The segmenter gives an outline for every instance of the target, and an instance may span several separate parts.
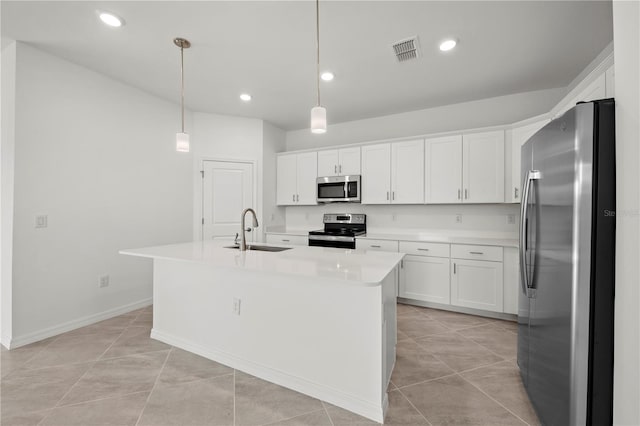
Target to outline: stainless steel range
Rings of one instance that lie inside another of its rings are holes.
[[[366,214],[357,214],[343,213],[341,214],[324,214],[323,218],[324,230],[313,231],[309,232],[309,246],[331,247],[352,249],[356,249],[356,236],[362,235],[366,233]]]

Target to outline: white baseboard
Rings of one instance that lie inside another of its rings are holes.
[[[153,328],[150,334],[152,338],[212,360],[262,379],[296,391],[332,404],[370,419],[377,422],[382,423],[388,407],[388,396],[385,392],[383,401],[378,405],[327,386],[320,384],[247,360],[225,352],[209,349]]]
[[[32,343],[66,332],[120,315],[124,314],[128,312],[148,306],[152,304],[152,298],[148,298],[142,300],[95,314],[80,318],[41,330],[24,335],[10,338],[8,348],[13,349]]]

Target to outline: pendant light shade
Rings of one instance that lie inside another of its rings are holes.
[[[176,134],[176,151],[181,152],[190,152],[189,136],[187,133],[179,132],[177,133]]]
[[[327,129],[326,110],[323,106],[317,106],[311,109],[311,129],[312,133],[321,134],[326,133]]]
[[[311,132],[315,134],[321,134],[326,133],[327,129],[326,109],[321,106],[320,99],[320,49],[319,26],[319,0],[316,0],[316,72],[317,94],[317,104],[311,111]]]
[[[181,124],[182,122],[181,132],[176,133],[176,151],[181,152],[189,152],[190,148],[189,135],[185,133],[184,126],[184,65],[184,57],[183,53],[185,48],[189,48],[191,45],[189,41],[185,39],[181,38],[175,38],[173,41],[176,46],[180,47],[181,67]]]

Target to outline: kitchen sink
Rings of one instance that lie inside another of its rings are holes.
[[[290,247],[280,247],[274,246],[252,245],[247,245],[247,250],[261,251],[274,252],[278,252],[282,251],[289,250],[292,248]],[[235,245],[231,246],[227,246],[224,248],[235,249],[240,249],[239,245]]]

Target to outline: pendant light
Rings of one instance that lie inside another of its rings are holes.
[[[184,129],[184,115],[185,117],[184,108],[184,65],[183,54],[184,50],[190,47],[191,45],[189,41],[183,38],[175,38],[173,41],[176,46],[180,47],[181,65],[181,132],[176,134],[176,151],[181,152],[189,152],[190,149],[189,136]]]
[[[320,49],[319,26],[319,0],[316,0],[316,64],[317,68],[316,72],[317,88],[317,104],[311,111],[311,132],[317,134],[325,133],[327,130],[326,109],[320,105]]]

